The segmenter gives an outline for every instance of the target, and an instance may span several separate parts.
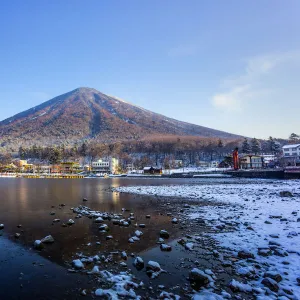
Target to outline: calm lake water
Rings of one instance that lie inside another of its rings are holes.
[[[91,253],[95,251],[108,251],[125,250],[135,252],[144,251],[157,243],[159,229],[165,229],[176,234],[176,227],[172,226],[170,218],[165,215],[160,215],[157,207],[154,202],[153,198],[111,192],[110,188],[119,186],[136,185],[186,184],[191,184],[191,179],[129,179],[125,178],[103,179],[40,179],[10,178],[6,179],[0,178],[1,201],[0,222],[5,224],[4,234],[13,240],[24,245],[31,246],[36,239],[40,239],[50,234],[54,237],[55,243],[46,247],[41,254],[59,263],[69,260],[77,251],[83,249]],[[136,218],[133,222],[146,224],[146,228],[142,229],[147,236],[147,242],[141,242],[130,245],[127,240],[134,231],[132,225],[128,228],[116,226],[110,226],[109,234],[115,238],[110,241],[106,241],[106,234],[100,233],[98,229],[99,225],[88,218],[75,219],[75,215],[70,208],[84,205],[103,212],[122,213],[122,208],[129,209],[123,216],[128,217],[130,212],[134,212]],[[74,226],[62,227],[61,224],[72,218],[76,221]],[[89,242],[94,246],[97,241],[102,243],[101,247],[86,246]],[[21,233],[21,237],[17,240],[13,237],[16,232]],[[59,224],[51,222],[56,218],[60,219]],[[152,215],[151,219],[145,219],[147,214]],[[83,197],[88,199],[87,203],[82,201]],[[53,211],[56,215],[49,215]],[[66,205],[60,208],[61,203]],[[16,227],[21,224],[21,228]]]

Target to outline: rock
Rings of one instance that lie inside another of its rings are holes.
[[[291,192],[287,191],[281,191],[280,194],[281,197],[293,197],[293,194]]]
[[[43,244],[40,240],[36,240],[34,243],[34,248],[37,250],[42,250],[43,248]]]
[[[290,232],[288,234],[289,239],[290,238],[296,236],[298,236],[298,233],[294,231]]]
[[[14,237],[17,238],[19,238],[21,234],[19,233],[15,233]]]
[[[72,225],[76,223],[71,219],[69,219],[67,223],[67,225],[71,226]]]
[[[252,253],[245,250],[240,251],[238,253],[238,257],[242,259],[246,259],[250,258],[254,259],[255,257],[253,253],[252,255]]]
[[[185,249],[187,250],[191,250],[189,251],[193,250],[194,244],[190,242],[189,242],[185,244]]]
[[[119,265],[124,268],[128,266],[127,265],[125,262],[121,262]]]
[[[269,236],[272,238],[279,238],[279,235],[277,234],[270,234]]]
[[[136,268],[136,269],[140,271],[141,270],[144,268],[144,262],[142,258],[138,256],[139,257],[136,257],[133,263],[133,264]]]
[[[150,270],[154,272],[158,272],[162,270],[159,264],[160,263],[158,263],[154,261],[149,261],[146,268],[148,270]]]
[[[127,253],[124,251],[121,252],[121,257],[123,260],[127,260]]]
[[[83,198],[84,203],[85,202],[89,200],[87,198]]]
[[[83,289],[80,294],[83,296],[86,296],[87,294],[85,289]]]
[[[269,245],[275,245],[279,247],[281,246],[281,244],[275,241],[271,241],[273,240],[269,241]]]
[[[113,239],[113,236],[109,235],[110,236],[106,236],[106,240],[110,240]]]
[[[49,244],[54,242],[54,238],[50,235],[49,235],[45,237],[40,241],[45,244]]]
[[[268,221],[263,222],[266,224],[272,224],[272,222],[271,222],[267,220]]]
[[[161,244],[160,247],[161,251],[171,251],[172,249],[172,247],[166,244]]]
[[[169,233],[165,230],[161,230],[160,233],[160,237],[166,239],[168,239],[170,237]]]
[[[84,265],[81,261],[80,259],[77,259],[72,261],[72,266],[76,269],[81,270],[79,269],[84,269]]]
[[[96,218],[94,222],[97,223],[102,223],[104,221],[102,217],[97,217],[99,218]]]
[[[177,241],[177,243],[183,246],[185,246],[186,242],[184,239],[181,239]]]
[[[250,292],[252,291],[252,287],[250,285],[239,282],[234,279],[232,279],[232,280],[229,284],[230,289],[234,292]]]
[[[107,224],[102,224],[104,225],[100,225],[99,228],[100,231],[109,231],[109,228]]]
[[[100,271],[98,266],[94,266],[92,270],[91,269],[91,274],[100,274]]]
[[[292,289],[287,287],[283,287],[282,289],[285,293],[289,295],[293,295],[293,290]]]
[[[300,277],[298,277],[296,278],[298,285],[300,285]]]
[[[147,226],[144,224],[139,224],[140,229],[141,228],[145,228]]]
[[[270,278],[274,280],[278,283],[281,281],[282,281],[282,277],[279,273],[271,271],[266,271],[268,272],[264,273],[263,277],[266,278],[266,277]]]
[[[163,238],[159,238],[157,243],[160,244],[164,243],[164,239]]]
[[[4,224],[0,224],[0,229],[4,229]]]
[[[56,212],[52,211],[51,210],[50,215],[55,215],[55,213]]]
[[[281,249],[274,249],[273,252],[274,250],[274,255],[282,257],[288,256],[288,253],[285,251]]]
[[[20,224],[16,226],[18,227],[16,228],[21,228],[23,226]]]
[[[137,231],[136,229],[135,234],[137,237],[141,237],[143,234],[143,232],[138,230]]]
[[[173,218],[172,221],[173,224],[178,224],[178,219],[177,218]]]
[[[272,255],[272,253],[271,249],[267,248],[260,248],[262,249],[258,249],[258,255],[260,255],[266,257]]]
[[[149,219],[152,217],[150,215],[146,215],[146,218]]]
[[[271,278],[267,277],[262,280],[262,284],[269,288],[270,290],[274,292],[278,292],[279,288],[279,287],[276,281]]]
[[[129,238],[128,242],[130,243],[134,243],[135,242],[133,238]]]
[[[60,219],[54,219],[52,222],[54,223],[59,222],[60,222]]]
[[[206,274],[202,271],[197,268],[195,268],[191,270],[189,274],[189,279],[190,281],[195,283],[201,286],[205,286],[205,285],[209,284],[210,281],[208,275]]]

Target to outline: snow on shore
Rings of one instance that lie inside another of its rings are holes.
[[[261,299],[276,299],[281,296],[285,299],[300,299],[300,181],[285,181],[253,180],[246,184],[191,185],[175,185],[119,187],[116,191],[145,195],[154,195],[168,197],[177,197],[202,201],[215,202],[215,205],[195,207],[190,211],[190,218],[202,218],[217,231],[214,237],[223,248],[237,256],[239,251],[243,250],[254,255],[254,259],[241,258],[234,263],[237,274],[243,274],[257,294],[261,289]],[[263,277],[268,278],[262,283]],[[258,262],[260,268],[256,267]]]

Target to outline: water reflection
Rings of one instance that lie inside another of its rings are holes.
[[[165,229],[171,232],[174,237],[178,232],[178,227],[171,224],[170,218],[165,215],[161,215],[157,208],[156,200],[150,197],[144,197],[110,192],[112,187],[123,185],[186,184],[190,184],[191,180],[165,179],[129,179],[125,178],[103,179],[22,179],[0,178],[0,190],[3,197],[1,202],[0,223],[5,223],[5,231],[14,240],[14,234],[21,231],[16,225],[22,224],[22,230],[20,240],[15,241],[32,247],[33,240],[40,239],[50,234],[55,238],[55,243],[46,247],[41,253],[56,261],[62,263],[81,249],[90,253],[96,253],[100,251],[106,251],[125,250],[129,252],[139,252],[154,246],[158,238],[159,229]],[[123,206],[129,210],[124,216],[128,217],[130,212],[134,212],[136,217],[133,223],[142,223],[147,224],[141,241],[132,245],[128,243],[128,239],[136,229],[133,225],[127,228],[117,226],[108,223],[110,229],[109,234],[115,238],[110,241],[106,241],[106,234],[100,233],[98,229],[99,224],[86,217],[75,220],[75,225],[70,227],[62,227],[61,223],[75,217],[71,209],[79,205],[85,205],[93,209],[121,214]],[[56,218],[61,219],[60,224],[51,222]],[[152,219],[145,219],[146,214],[150,214]],[[82,201],[83,197],[88,199],[87,203]],[[96,242],[101,242],[101,246],[96,246]],[[55,211],[55,215],[50,215],[51,211]],[[66,207],[61,207],[62,202]],[[86,245],[92,242],[92,246]]]

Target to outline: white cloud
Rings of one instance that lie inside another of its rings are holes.
[[[237,86],[233,88],[229,91],[224,93],[220,93],[213,96],[213,100],[212,100],[215,107],[231,111],[239,111],[241,108],[241,99],[244,99],[248,92],[250,88],[249,84],[244,86]]]
[[[283,89],[287,88],[286,84],[283,80],[279,81],[280,77],[280,72],[300,64],[300,51],[294,51],[253,57],[247,60],[246,61],[244,71],[238,76],[230,77],[223,80],[220,86],[224,91],[215,94],[212,98],[212,103],[215,108],[230,111],[241,111],[250,101],[257,100],[263,101],[279,89]]]

